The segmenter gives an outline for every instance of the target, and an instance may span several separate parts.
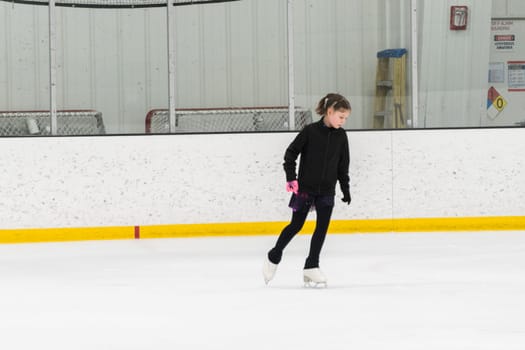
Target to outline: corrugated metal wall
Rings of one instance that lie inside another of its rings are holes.
[[[479,126],[486,113],[487,80],[489,57],[489,41],[492,4],[491,0],[465,0],[460,3],[452,0],[434,1],[419,0],[418,5],[421,22],[419,43],[420,47],[420,100],[419,121],[421,127],[445,127]],[[449,27],[450,5],[466,5],[469,9],[469,17],[467,31],[451,31]]]
[[[58,8],[58,79],[58,109],[93,108],[102,111],[108,132],[143,132],[146,112],[154,108],[167,108],[167,83],[166,9],[96,10]],[[286,0],[244,0],[234,3],[177,7],[175,20],[177,88],[176,103],[181,108],[287,105],[287,46]],[[403,47],[410,49],[410,0],[354,0],[297,0],[294,7],[296,106],[312,108],[327,91],[338,91],[349,97],[353,106],[353,114],[347,126],[351,128],[369,128],[371,124],[377,51],[388,48]],[[469,29],[464,32],[451,32],[448,28],[449,6],[458,2],[450,0],[430,1],[419,0],[420,36],[420,87],[421,93],[420,126],[478,126],[485,106],[490,22],[492,0],[466,0],[461,3],[470,7]],[[48,108],[48,58],[47,7],[0,3],[0,110]],[[515,2],[508,0],[508,7],[517,6]]]
[[[263,106],[287,105],[286,43],[286,2],[278,0],[244,1],[223,6],[214,5],[186,7],[177,9],[176,27],[176,55],[178,94],[178,100],[181,105],[187,107]]]
[[[167,108],[166,9],[97,10],[57,8],[58,48],[57,54],[58,74],[57,96],[59,109],[93,108],[102,111],[108,132],[144,132],[144,116],[150,108]],[[266,106],[287,105],[287,45],[286,0],[244,0],[236,3],[204,6],[189,6],[176,8],[176,34],[177,106],[185,108],[240,106]],[[310,108],[327,92],[338,91],[350,97],[355,110],[349,126],[355,128],[367,127],[371,111],[375,70],[375,52],[382,47],[378,42],[384,39],[378,13],[382,1],[306,0],[295,2],[295,57],[297,105]],[[2,110],[48,108],[48,46],[47,8],[26,5],[8,4],[1,2],[0,7],[3,31],[0,40],[0,106]]]
[[[376,61],[375,55],[379,47],[380,33],[378,12],[380,8],[377,1],[327,1],[311,0],[309,1],[297,1],[295,11],[295,60],[296,104],[304,106],[314,106],[322,96],[328,92],[335,91],[342,93],[350,99],[353,109],[349,127],[366,128],[370,126],[374,92]]]
[[[2,3],[0,7],[0,29],[0,110],[16,108],[37,108],[42,105],[48,104],[48,84],[49,80],[48,57],[48,29],[47,12],[44,7],[33,8],[29,11],[27,7],[18,6]]]
[[[492,0],[493,5],[492,6],[493,11],[492,16],[495,17],[514,17],[525,18],[525,2],[522,0]]]

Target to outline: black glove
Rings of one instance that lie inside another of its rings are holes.
[[[348,190],[343,192],[343,198],[340,199],[343,201],[343,202],[348,204],[349,206],[351,202],[351,196]]]

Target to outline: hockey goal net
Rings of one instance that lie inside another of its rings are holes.
[[[43,135],[51,135],[51,120],[49,111],[0,111],[0,136],[20,136]],[[105,129],[101,113],[94,110],[59,110],[57,113],[57,135],[96,135],[105,134]]]
[[[196,109],[177,109],[175,120],[175,133],[190,133],[239,132],[274,131],[284,131],[289,130],[289,126],[288,107],[256,107],[234,108]],[[146,133],[169,133],[169,111],[166,109],[153,109],[146,115],[145,128]],[[312,114],[310,110],[296,107],[294,116],[295,120],[295,129],[299,130],[312,121]]]

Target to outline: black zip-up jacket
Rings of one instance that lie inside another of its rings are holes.
[[[285,153],[283,166],[286,174],[286,181],[298,180],[300,191],[320,195],[335,195],[335,188],[337,180],[343,193],[349,193],[349,151],[347,134],[345,130],[341,128],[338,129],[327,127],[322,118],[318,121],[308,125],[300,132],[289,146]],[[300,153],[301,157],[298,178],[296,174],[296,161]]]

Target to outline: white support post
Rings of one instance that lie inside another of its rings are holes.
[[[288,66],[288,94],[289,126],[289,130],[295,130],[295,102],[294,79],[294,44],[293,37],[294,39],[293,14],[293,0],[287,0],[287,36]]]
[[[56,78],[57,74],[56,63],[56,13],[55,0],[50,0],[49,3],[48,13],[49,29],[49,87],[50,109],[50,117],[51,135],[57,135],[57,119],[56,96]]]
[[[175,38],[174,33],[175,7],[171,4],[171,0],[167,0],[167,40],[168,62],[168,91],[169,129],[169,133],[175,133],[176,125],[176,92],[175,59],[175,47],[174,42]]]
[[[417,0],[411,0],[411,58],[412,93],[412,121],[411,125],[413,129],[419,127],[418,118],[419,105],[418,98],[419,94],[418,93],[419,89],[418,84],[418,29],[417,20],[418,22],[417,13]]]

